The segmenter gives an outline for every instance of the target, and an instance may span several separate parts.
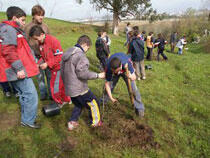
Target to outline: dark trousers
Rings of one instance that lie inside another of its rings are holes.
[[[152,60],[153,50],[153,48],[149,48],[147,47],[148,52],[147,53],[146,59],[148,60]]]
[[[167,60],[168,59],[166,55],[164,53],[164,49],[158,49],[158,53],[157,58],[158,62],[160,59],[160,54],[162,56],[164,60]]]
[[[14,87],[12,83],[8,84],[10,83],[8,82],[4,82],[0,83],[2,87],[4,93],[9,92],[13,92],[15,95],[17,92]],[[12,91],[11,89],[12,86]],[[11,88],[10,85],[11,84]]]
[[[70,120],[71,121],[78,121],[79,117],[81,114],[83,108],[86,107],[88,109],[89,113],[89,115],[91,122],[92,125],[96,125],[100,120],[100,117],[99,104],[95,95],[89,90],[88,92],[83,95],[77,96],[78,97],[73,97],[71,98],[73,103],[75,106],[72,113]]]
[[[101,65],[102,65],[103,69],[104,71],[106,66],[107,60],[109,58],[106,57],[98,57],[99,60]]]

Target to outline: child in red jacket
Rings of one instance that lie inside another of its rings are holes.
[[[70,97],[69,97],[65,95],[65,91],[62,79],[61,80],[60,69],[60,64],[63,53],[60,43],[56,38],[50,35],[46,34],[45,33],[41,27],[37,25],[36,25],[32,27],[29,34],[32,38],[38,41],[39,43],[41,58],[38,63],[41,69],[45,70],[48,66],[49,70],[50,68],[51,74],[50,86],[53,100],[56,102],[59,107],[61,107],[68,102],[70,102]]]

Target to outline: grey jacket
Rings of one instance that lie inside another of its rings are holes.
[[[62,58],[61,67],[61,74],[63,82],[64,82],[65,90],[66,95],[73,97],[75,97],[84,94],[85,92],[89,90],[88,87],[88,80],[95,79],[97,78],[97,73],[89,71],[89,61],[86,56],[84,52],[78,47],[74,47],[69,49],[63,54]]]

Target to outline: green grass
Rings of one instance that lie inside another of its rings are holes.
[[[154,69],[146,71],[147,79],[144,81],[138,81],[137,84],[142,96],[143,101],[146,109],[145,113],[145,117],[142,121],[135,117],[133,108],[130,103],[125,85],[121,79],[118,84],[113,95],[119,99],[120,104],[116,105],[109,104],[105,107],[104,118],[105,127],[101,129],[92,129],[86,125],[88,115],[85,109],[79,121],[80,127],[76,130],[71,132],[67,131],[66,124],[73,108],[73,105],[65,106],[62,110],[60,115],[51,118],[47,118],[42,114],[41,109],[49,101],[39,102],[38,117],[38,121],[42,123],[42,129],[38,130],[27,129],[20,126],[20,107],[16,98],[8,99],[4,98],[3,93],[0,91],[0,158],[69,158],[73,157],[98,158],[137,158],[141,157],[146,158],[189,158],[205,158],[210,157],[210,152],[209,148],[210,142],[210,79],[210,67],[209,63],[210,59],[210,55],[203,52],[202,48],[198,45],[189,45],[189,50],[185,52],[182,56],[170,53],[166,53],[169,58],[169,62],[145,61],[145,64],[151,64]],[[90,36],[93,42],[93,46],[90,50],[87,55],[90,61],[92,70],[97,71],[98,61],[96,57],[94,45],[97,34],[97,27],[75,23],[70,23],[46,18],[46,22],[50,28],[52,35],[56,36],[61,42],[63,49],[65,50],[74,45],[81,34],[86,34]],[[110,34],[112,40],[111,49],[111,53],[120,52],[125,52],[126,48],[123,45],[125,37],[121,36],[117,37]],[[141,145],[141,137],[137,136],[139,131],[134,125],[145,125],[148,129],[148,133],[152,133],[152,141],[148,140],[148,144]],[[89,86],[96,96],[101,98],[102,94],[103,80],[96,80],[94,81],[89,81]],[[4,14],[0,14],[1,19],[5,19]],[[157,146],[150,144],[156,142]],[[136,142],[139,138],[140,142]]]

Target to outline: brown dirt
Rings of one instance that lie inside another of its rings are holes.
[[[67,138],[61,142],[61,143],[58,147],[59,149],[65,152],[72,151],[75,147],[77,145],[77,141],[73,138],[69,136],[67,136]]]
[[[5,131],[10,129],[14,127],[18,124],[18,120],[19,116],[18,112],[14,112],[10,114],[11,113],[4,112],[0,112],[0,129],[1,131]]]
[[[118,125],[118,129],[120,126],[120,129],[116,130],[112,130],[113,126],[112,124],[104,125],[103,124],[103,127],[92,129],[92,134],[96,136],[96,137],[112,146],[114,146],[117,148],[133,147],[135,146],[145,150],[150,150],[148,149],[154,148],[156,149],[160,147],[160,146],[154,139],[154,132],[151,127],[150,127],[146,125],[137,123],[133,120],[119,120]]]

